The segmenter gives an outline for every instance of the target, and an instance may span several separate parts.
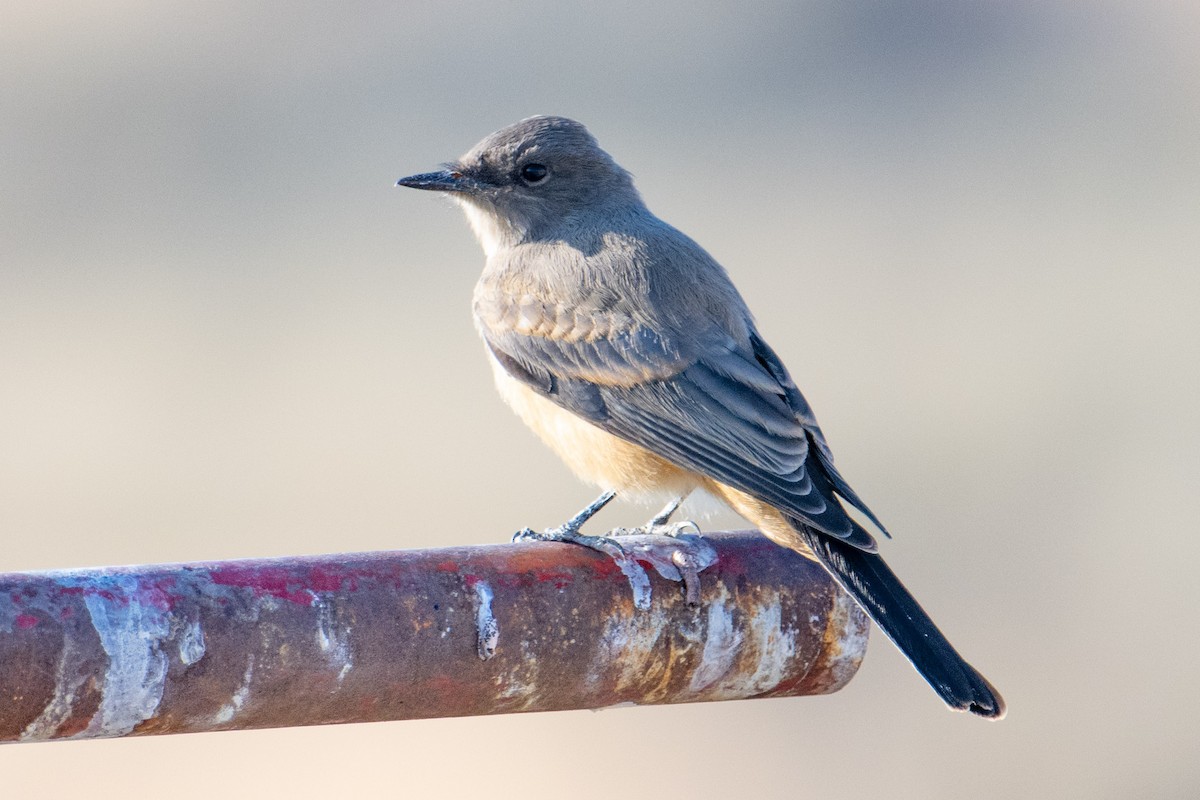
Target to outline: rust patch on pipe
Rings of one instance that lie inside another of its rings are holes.
[[[0,575],[0,741],[103,737],[502,713],[816,694],[837,690],[852,677],[867,647],[867,619],[817,565],[754,534],[736,532],[670,542],[657,537],[630,537],[626,564],[583,548],[546,542],[285,559]]]

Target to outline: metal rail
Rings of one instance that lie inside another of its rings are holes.
[[[837,690],[853,676],[866,650],[868,621],[817,565],[752,533],[721,533],[697,538],[631,537],[621,540],[628,554],[615,559],[578,546],[542,543],[0,575],[0,742],[105,737],[405,719],[818,694]]]

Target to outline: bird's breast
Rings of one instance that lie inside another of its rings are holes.
[[[700,477],[681,468],[645,449],[607,432],[549,400],[509,374],[493,356],[491,360],[496,387],[503,399],[530,428],[583,480],[605,489],[617,491],[628,499],[658,502],[664,502],[687,494],[700,484]]]

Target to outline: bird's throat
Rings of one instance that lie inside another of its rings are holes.
[[[524,232],[512,221],[497,214],[493,208],[470,197],[453,196],[463,209],[473,232],[485,253],[485,257],[489,259],[500,249],[513,246],[519,241]]]

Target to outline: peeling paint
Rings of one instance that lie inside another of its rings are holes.
[[[203,631],[198,618],[189,621],[184,628],[179,640],[178,649],[181,663],[188,667],[202,659],[206,651]]]
[[[477,654],[480,659],[486,661],[492,658],[496,654],[500,632],[492,611],[493,591],[489,585],[483,580],[476,580],[474,586],[477,601],[476,622],[477,644]]]
[[[522,700],[521,704],[514,710],[525,710],[535,707],[538,700],[539,676],[539,660],[526,642],[522,642],[522,659],[508,672],[502,676],[501,682],[502,688],[497,696],[505,700]]]
[[[636,560],[633,555],[627,552],[612,555],[614,562],[629,582],[633,597],[634,607],[639,610],[646,610],[650,608],[651,600],[651,585],[647,573]]]
[[[750,644],[755,647],[757,655],[756,669],[750,674],[738,679],[738,692],[749,696],[775,689],[787,674],[788,664],[795,652],[795,630],[783,628],[781,599],[776,592],[770,601],[759,603],[747,620],[747,637]]]
[[[335,606],[327,598],[320,596],[317,592],[309,591],[311,598],[311,605],[317,609],[317,643],[321,651],[327,655],[331,664],[340,668],[335,679],[340,686],[353,667],[353,660],[349,639],[350,627],[339,627],[335,613]]]
[[[691,691],[699,692],[711,686],[730,672],[734,665],[743,639],[742,634],[735,629],[732,611],[725,603],[725,596],[709,604],[707,616],[706,636],[699,663],[693,673],[689,686]]]
[[[618,694],[637,693],[643,702],[653,703],[666,696],[673,659],[660,643],[665,636],[670,641],[672,631],[669,627],[669,618],[660,605],[646,613],[635,614],[631,617],[613,617],[606,621],[596,651],[596,657],[588,671],[590,682],[600,682],[616,665],[619,669],[615,687]],[[699,636],[683,634],[682,640],[698,640]]]
[[[19,737],[19,741],[36,741],[50,739],[61,725],[70,718],[78,691],[86,679],[86,675],[79,671],[79,649],[73,637],[68,636],[63,639],[63,647],[56,666],[55,677],[55,684],[52,696],[40,715],[28,724]]]
[[[219,725],[231,722],[244,705],[249,696],[250,686],[254,671],[254,658],[251,654],[247,659],[247,663],[241,683],[231,696],[230,701],[217,711],[213,718],[214,722]]]
[[[137,579],[127,575],[115,575],[86,587],[85,604],[108,661],[100,683],[101,699],[99,708],[80,737],[117,736],[128,734],[141,722],[153,716],[162,698],[167,674],[168,660],[160,645],[170,632],[167,612],[156,605],[140,602]]]

